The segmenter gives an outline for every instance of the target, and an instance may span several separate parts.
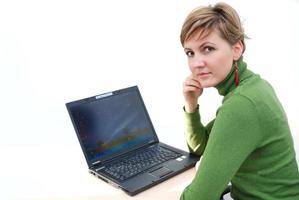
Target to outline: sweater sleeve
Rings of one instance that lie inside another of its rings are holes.
[[[184,191],[181,196],[181,200],[219,200],[221,194],[229,182],[247,157],[257,146],[262,137],[255,107],[249,99],[243,96],[235,96],[226,100],[226,101],[219,110],[212,129],[198,170],[195,177],[189,186]]]
[[[213,120],[206,126],[204,126],[201,122],[201,121],[199,113],[199,109],[197,107],[197,110],[193,113],[189,113],[185,112],[185,123],[186,127],[185,134],[189,151],[200,156],[201,155],[202,155],[206,146],[210,132],[214,122],[214,120]]]

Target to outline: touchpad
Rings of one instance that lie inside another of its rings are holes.
[[[152,175],[156,177],[160,178],[172,172],[173,171],[165,167],[160,167],[162,168],[159,168],[149,173]]]

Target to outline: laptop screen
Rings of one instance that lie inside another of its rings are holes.
[[[85,153],[86,159],[91,162],[92,162],[114,156],[156,140],[157,138],[137,86],[93,97],[92,97],[67,104],[68,109],[77,133],[78,138]]]

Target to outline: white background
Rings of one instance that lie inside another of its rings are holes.
[[[160,140],[185,149],[183,111],[182,82],[189,73],[186,58],[179,41],[180,28],[187,14],[194,8],[200,5],[207,5],[216,1],[191,1],[155,0],[148,1],[128,0],[91,1],[75,0],[50,0],[6,1],[0,0],[0,90],[1,94],[0,113],[1,130],[0,148],[1,152],[0,179],[1,196],[9,198],[30,198],[44,196],[56,196],[55,192],[67,196],[70,191],[57,188],[67,179],[72,176],[54,175],[63,168],[67,169],[69,159],[79,157],[78,167],[86,169],[86,164],[65,106],[66,102],[138,84]],[[250,68],[272,84],[286,111],[293,136],[298,159],[299,161],[299,127],[298,123],[299,103],[298,91],[299,71],[298,65],[299,39],[299,0],[257,1],[231,1],[226,2],[232,5],[240,14],[246,33],[251,39],[246,40],[247,48],[244,58]],[[205,91],[201,101],[201,108],[204,122],[208,122],[215,117],[216,109],[221,105],[221,98],[214,88]],[[45,175],[49,180],[40,177],[44,171],[51,175]],[[56,162],[47,162],[50,158]]]

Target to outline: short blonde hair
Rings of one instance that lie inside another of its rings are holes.
[[[204,34],[208,35],[211,31],[216,30],[220,31],[220,36],[224,39],[231,45],[233,45],[240,41],[242,42],[243,46],[243,54],[245,50],[244,38],[248,38],[245,34],[238,14],[232,7],[225,3],[216,3],[213,7],[211,5],[203,7],[199,7],[195,9],[188,15],[183,24],[181,31],[180,39],[182,46],[189,39],[201,30],[200,37]]]

